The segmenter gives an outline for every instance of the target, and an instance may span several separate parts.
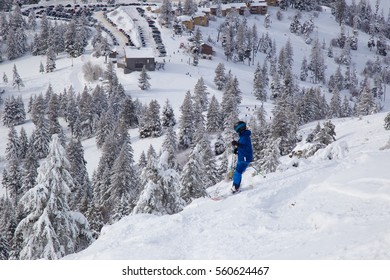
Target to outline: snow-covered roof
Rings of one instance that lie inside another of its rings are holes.
[[[129,47],[129,46],[124,48],[126,58],[152,58],[156,57],[154,55],[153,49],[149,47],[139,48]]]
[[[194,18],[197,17],[204,17],[205,15],[205,13],[201,11],[194,13],[192,17]]]
[[[249,5],[255,7],[258,6],[266,6],[264,7],[268,6],[266,2],[254,2],[256,3],[252,3]]]
[[[182,22],[185,21],[191,21],[192,19],[192,17],[187,15],[180,15],[182,16],[178,16],[177,19]]]

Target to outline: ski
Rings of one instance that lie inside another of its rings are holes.
[[[216,201],[220,201],[225,199],[231,196],[234,196],[239,194],[244,191],[249,190],[254,188],[254,185],[248,185],[250,186],[241,187],[239,191],[235,193],[231,193],[231,192],[225,194],[217,195],[214,197],[210,197],[211,200]]]

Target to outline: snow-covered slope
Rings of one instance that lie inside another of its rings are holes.
[[[389,171],[390,145],[390,132],[383,128],[384,113],[362,118],[333,120],[336,126],[337,140],[308,159],[283,158],[280,170],[265,177],[259,176],[252,177],[253,168],[246,171],[244,179],[244,188],[251,185],[255,187],[221,201],[214,201],[209,198],[203,198],[195,201],[178,214],[168,216],[136,215],[127,217],[112,226],[104,227],[100,238],[87,249],[77,254],[67,256],[65,259],[272,259],[390,259],[390,230],[388,226],[388,219],[390,212],[390,175]],[[231,185],[226,182],[222,182],[209,189],[210,196],[215,196],[215,192],[226,193]],[[313,129],[316,124],[312,123],[302,128],[302,134]],[[292,162],[298,162],[298,167],[293,167]]]

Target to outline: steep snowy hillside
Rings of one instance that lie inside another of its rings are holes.
[[[277,172],[270,174],[265,178],[259,176],[251,177],[252,169],[247,170],[244,179],[244,188],[249,188],[238,195],[230,196],[224,200],[216,201],[206,198],[196,200],[179,213],[171,216],[133,215],[125,218],[111,226],[104,227],[100,238],[87,249],[80,253],[68,256],[64,259],[256,259],[390,259],[390,232],[388,226],[388,217],[390,213],[390,177],[388,160],[390,156],[390,132],[383,128],[384,113],[363,118],[341,119],[334,120],[337,140],[308,159],[282,158],[282,164]],[[208,190],[210,196],[215,196],[215,192],[227,193],[230,183],[222,182]],[[317,124],[313,123],[302,128],[302,134],[306,134]],[[298,167],[291,166],[298,161]]]

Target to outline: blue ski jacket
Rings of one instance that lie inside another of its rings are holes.
[[[250,163],[253,159],[253,152],[251,140],[250,135],[251,137],[251,131],[249,130],[244,130],[243,132],[239,133],[238,147],[237,148],[238,162],[242,161]]]

